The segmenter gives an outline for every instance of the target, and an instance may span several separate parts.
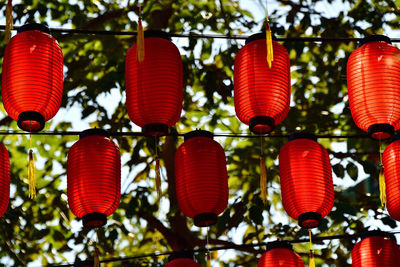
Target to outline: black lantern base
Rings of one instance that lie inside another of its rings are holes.
[[[164,124],[159,123],[156,123],[152,124],[147,124],[142,127],[142,133],[147,136],[163,136],[168,134],[168,126]]]
[[[84,227],[91,228],[95,228],[104,226],[106,224],[107,218],[106,214],[102,213],[98,213],[97,212],[93,213],[89,213],[85,215],[82,217],[83,225]]]
[[[395,130],[393,126],[389,124],[372,124],[368,129],[368,134],[369,134],[371,138],[381,140],[387,139],[391,138],[394,134],[394,130]]]
[[[217,221],[217,215],[214,213],[205,213],[201,214],[194,216],[194,224],[199,227],[206,227],[215,224]]]
[[[18,127],[23,130],[29,132],[36,132],[41,131],[44,127],[45,123],[45,119],[43,115],[38,112],[34,111],[26,111],[19,114],[17,122]]]
[[[304,228],[309,229],[317,227],[320,225],[322,218],[322,217],[319,213],[313,212],[307,212],[299,215],[298,222],[299,225]]]
[[[256,116],[252,118],[251,118],[249,122],[249,127],[251,132],[258,134],[265,134],[269,133],[274,129],[275,125],[274,123],[275,123],[273,118],[266,116]]]

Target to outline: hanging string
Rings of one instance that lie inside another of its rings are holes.
[[[311,229],[308,230],[309,234],[309,246],[310,250],[309,257],[309,267],[315,267],[315,260],[313,251],[312,246],[312,234]]]
[[[379,155],[380,159],[379,164],[379,182],[380,198],[381,204],[383,208],[386,208],[386,187],[384,173],[384,167],[382,161],[382,154],[381,145],[381,141],[379,138]]]
[[[155,153],[156,153],[155,157],[156,162],[155,171],[156,176],[155,178],[156,190],[159,198],[163,197],[162,196],[161,185],[161,180],[160,163],[160,159],[158,153],[158,138],[159,137],[155,136]]]
[[[30,133],[29,135],[29,151],[28,170],[28,174],[29,194],[29,198],[33,199],[36,195],[36,180],[35,169],[33,152],[32,147],[32,137]]]
[[[145,54],[144,39],[144,32],[142,24],[142,6],[140,2],[139,4],[139,16],[137,30],[137,56],[138,62],[143,62]]]
[[[209,227],[207,227],[206,240],[206,267],[211,267],[211,253],[209,249]]]
[[[96,267],[100,267],[99,253],[98,250],[97,246],[98,238],[98,234],[97,230],[98,230],[96,227],[95,233],[96,237],[95,238],[97,241],[94,242],[94,258],[93,262],[94,262],[93,266]]]
[[[261,135],[260,140],[261,140],[260,157],[260,184],[261,194],[261,198],[265,206],[266,204],[267,206],[267,173],[264,155],[263,142],[263,138]]]
[[[266,36],[266,42],[267,54],[266,58],[268,63],[269,68],[273,67],[272,66],[273,56],[273,50],[272,35],[270,25],[270,20],[268,15],[268,11],[267,2],[266,5],[266,18],[265,22]]]
[[[5,34],[4,41],[7,45],[11,37],[11,31],[13,28],[13,24],[12,9],[12,0],[8,0],[6,7],[5,14],[6,21],[5,30]]]

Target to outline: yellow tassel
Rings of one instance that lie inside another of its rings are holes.
[[[385,183],[384,170],[383,166],[381,166],[379,174],[379,181],[380,195],[380,199],[382,207],[386,208],[386,187]]]
[[[273,47],[272,38],[271,29],[269,24],[269,20],[267,20],[266,25],[266,38],[267,56],[267,60],[269,68],[273,67],[272,66],[272,61],[274,60],[273,55]]]
[[[12,8],[12,0],[8,0],[6,7],[5,16],[6,20],[5,31],[5,36],[4,41],[7,45],[9,41],[11,36],[11,30],[13,29],[13,25]]]
[[[206,257],[207,259],[206,265],[207,267],[211,267],[211,257],[210,253],[207,253]]]
[[[267,172],[265,162],[264,156],[263,158],[261,155],[260,160],[260,179],[261,197],[264,204],[265,205],[267,205]]]
[[[96,267],[100,267],[100,264],[98,252],[97,247],[94,252],[94,265],[92,266]]]
[[[29,153],[28,173],[29,192],[29,196],[32,200],[36,195],[36,183],[35,168],[33,154],[32,150],[30,150]]]
[[[309,267],[315,267],[315,260],[313,251],[312,246],[312,234],[310,229],[308,230],[309,232],[309,236],[310,242],[309,247],[310,245],[309,263]]]
[[[144,34],[141,17],[141,4],[139,7],[139,17],[137,31],[137,56],[138,62],[143,62],[145,54],[144,39]]]
[[[160,167],[159,160],[157,157],[156,162],[155,170],[156,174],[156,187],[157,193],[159,198],[161,198],[162,194],[161,187],[161,182]]]

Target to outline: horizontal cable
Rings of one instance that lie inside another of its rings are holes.
[[[115,31],[101,30],[79,29],[73,29],[57,28],[51,27],[49,31],[53,32],[71,34],[101,35],[115,35],[136,36],[138,32],[132,31]],[[364,38],[334,37],[276,37],[276,41],[289,42],[322,42],[320,43],[329,42],[359,42]],[[216,34],[186,33],[167,33],[170,37],[185,38],[197,38],[224,39],[245,40],[250,36],[244,35],[230,35]],[[396,43],[400,42],[400,38],[391,38],[391,41]],[[0,25],[0,30],[5,30],[5,25]],[[22,26],[14,26],[12,30],[16,30]]]
[[[78,136],[83,132],[79,131],[50,131],[34,132],[10,131],[0,131],[0,135],[39,135],[50,136],[54,135],[59,136]],[[230,133],[213,133],[214,137],[239,138],[258,138],[262,137],[267,138],[288,138],[291,134],[272,134],[266,135],[252,134]],[[366,134],[342,135],[321,134],[319,136],[317,133],[316,137],[323,139],[339,139],[362,138],[371,138]],[[106,130],[110,137],[133,136],[147,136],[141,132],[108,131]],[[186,133],[169,133],[164,136],[185,136]]]
[[[134,256],[122,257],[118,257],[101,260],[100,259],[100,263],[119,262],[123,262],[130,261],[135,259],[148,258],[154,258],[162,256],[167,256],[177,254],[184,252],[195,253],[193,254],[204,253],[211,251],[228,250],[233,249],[238,250],[242,249],[268,246],[268,244],[275,241],[270,242],[265,242],[250,244],[236,244],[225,246],[220,246],[205,248],[194,249],[190,249],[178,251],[171,251],[160,253],[151,253]],[[316,242],[330,240],[351,239],[349,240],[357,239],[364,234],[362,232],[357,234],[348,234],[327,236],[313,237],[311,241]],[[296,243],[307,243],[311,240],[308,238],[300,238],[302,239],[286,240],[279,240],[282,241],[286,241],[293,244]],[[51,265],[48,265],[48,267],[65,267],[74,266],[74,264],[70,264],[60,265],[55,264]],[[400,232],[386,232],[392,234],[400,234]]]

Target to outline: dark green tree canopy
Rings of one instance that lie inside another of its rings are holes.
[[[28,138],[22,135],[0,135],[10,154],[11,164],[11,192],[9,208],[0,221],[0,264],[4,266],[34,266],[52,263],[70,263],[92,257],[95,232],[81,228],[81,222],[69,211],[66,193],[66,162],[69,149],[78,136],[33,136],[32,141],[37,159],[38,195],[32,200],[28,198],[27,172]],[[163,137],[159,139],[163,184],[163,197],[159,200],[155,187],[155,138],[125,136],[112,138],[121,150],[123,167],[122,172],[121,202],[116,212],[108,218],[107,226],[97,231],[100,259],[203,247],[206,242],[206,232],[198,228],[179,211],[175,194],[174,169],[174,153],[184,139],[179,137]],[[64,56],[64,87],[62,108],[57,116],[47,124],[45,131],[80,131],[89,126],[116,131],[135,131],[139,129],[129,121],[125,104],[125,84],[124,73],[126,52],[136,41],[135,36],[82,34],[53,32],[53,36],[60,42]],[[260,138],[219,138],[215,138],[224,148],[228,165],[229,183],[229,206],[209,232],[210,245],[229,245],[306,237],[308,233],[287,216],[281,204],[278,164],[279,150],[287,140],[283,138],[264,138],[264,144],[268,181],[268,205],[264,206],[260,198],[259,173]],[[338,134],[349,135],[364,134],[354,123],[349,110],[346,82],[346,64],[349,54],[357,48],[356,42],[282,42],[290,55],[292,87],[291,107],[287,118],[274,130],[274,134],[288,134],[302,130],[318,134]],[[245,42],[238,40],[219,40],[211,38],[172,38],[182,53],[184,93],[183,113],[173,132],[184,133],[198,128],[221,133],[249,133],[247,128],[235,116],[233,105],[233,64],[235,56]],[[398,225],[380,207],[378,181],[378,142],[366,138],[320,139],[319,142],[329,150],[334,173],[335,195],[335,207],[314,233],[318,235],[351,234],[370,228],[394,229]],[[373,34],[386,34],[392,37],[399,32],[399,1],[384,0],[300,1],[275,0],[269,1],[272,32],[278,37],[322,37],[345,38],[362,37]],[[143,22],[148,29],[159,29],[174,33],[238,35],[249,35],[263,30],[263,21],[255,19],[254,14],[265,13],[265,1],[251,1],[259,10],[249,9],[246,1],[224,0],[145,0],[143,6]],[[90,30],[137,31],[138,1],[99,0],[95,1],[79,0],[21,0],[13,4],[14,25],[37,22],[56,27]],[[317,266],[350,266],[354,240],[317,242],[315,254]],[[214,260],[222,266],[256,266],[262,248],[247,248],[229,253],[222,252]],[[108,266],[161,266],[167,262],[167,257],[135,259],[128,264],[117,262]],[[17,130],[17,125],[2,108],[1,131]],[[294,248],[306,261],[309,249],[307,244],[296,244]],[[5,43],[0,41],[0,60],[3,61]],[[197,254],[195,260],[205,265],[204,254]],[[0,3],[0,12],[4,15],[6,0]],[[334,17],[328,10],[339,10]]]

